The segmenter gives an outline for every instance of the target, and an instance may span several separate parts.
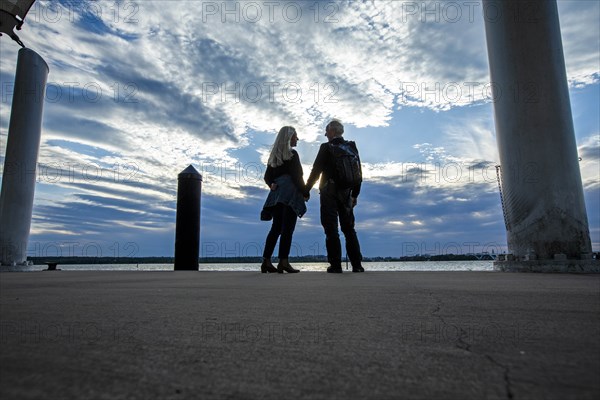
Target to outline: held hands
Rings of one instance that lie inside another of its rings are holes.
[[[306,190],[307,188],[304,189],[303,197],[305,202],[308,202],[310,198],[310,190]]]
[[[270,187],[271,191],[273,191],[277,190],[278,185],[276,183],[272,183]]]

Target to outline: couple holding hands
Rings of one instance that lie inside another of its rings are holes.
[[[343,140],[344,126],[337,120],[333,120],[324,128],[328,142],[321,145],[306,184],[303,179],[303,172],[298,153],[292,148],[297,145],[298,137],[294,127],[286,126],[279,131],[270,154],[264,178],[270,191],[261,213],[261,220],[272,220],[272,225],[266,239],[261,268],[262,273],[295,273],[300,272],[289,264],[289,254],[297,218],[302,216],[307,210],[305,203],[310,197],[310,191],[320,176],[320,219],[325,232],[328,263],[327,273],[341,273],[342,252],[338,229],[338,220],[345,237],[347,254],[351,262],[353,272],[364,272],[360,247],[355,229],[354,207],[361,189],[362,175],[358,151],[354,142]],[[274,268],[271,258],[279,238],[279,264]]]

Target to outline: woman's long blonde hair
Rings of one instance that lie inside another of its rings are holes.
[[[276,138],[271,151],[268,161],[268,165],[274,168],[281,166],[284,162],[292,158],[293,154],[290,142],[292,137],[296,132],[295,128],[291,126],[283,126],[280,130]]]

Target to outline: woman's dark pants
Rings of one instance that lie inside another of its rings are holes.
[[[279,259],[288,258],[291,246],[293,234],[297,220],[297,216],[293,209],[290,207],[279,202],[272,210],[273,220],[271,229],[267,236],[263,256],[265,258],[270,258],[274,251],[279,236],[281,236],[279,247]]]

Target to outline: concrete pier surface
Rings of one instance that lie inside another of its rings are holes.
[[[524,274],[485,272],[377,272],[332,274],[309,272],[291,275],[265,274],[249,272],[68,272],[0,273],[0,398],[5,399],[409,399],[597,399],[600,395],[600,275]]]

